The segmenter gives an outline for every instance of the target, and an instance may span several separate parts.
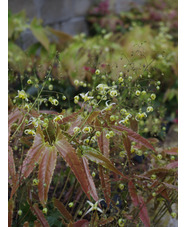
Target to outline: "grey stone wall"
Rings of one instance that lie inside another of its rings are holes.
[[[99,0],[8,0],[9,8],[13,13],[17,13],[24,9],[26,12],[27,16],[31,19],[35,17],[43,19],[44,25],[49,25],[56,29],[60,30],[69,34],[74,35],[83,32],[88,33],[87,23],[86,22],[85,17],[88,11],[93,4]],[[146,0],[109,0],[111,8],[114,12],[119,13],[122,11],[126,11],[130,9],[130,4],[133,3],[141,4]]]

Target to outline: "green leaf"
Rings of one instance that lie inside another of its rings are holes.
[[[33,34],[38,41],[44,46],[46,50],[49,50],[49,45],[50,43],[48,38],[46,34],[47,33],[44,27],[42,27],[39,21],[37,20],[39,19],[34,18],[31,23],[30,26],[30,28]]]
[[[64,218],[68,221],[73,221],[73,217],[72,216],[65,207],[62,202],[61,202],[55,198],[53,200],[54,205],[60,212]]]
[[[83,152],[83,156],[84,156],[94,162],[100,165],[101,165],[107,169],[108,169],[122,176],[123,178],[128,179],[127,177],[123,175],[120,171],[117,170],[108,158],[107,158],[98,151],[95,149],[88,146],[81,146],[80,148]]]
[[[52,147],[47,144],[45,146],[45,151],[42,157],[42,159],[39,165],[38,180],[39,178],[38,191],[40,201],[43,206],[46,204],[48,197],[48,193],[50,185],[54,171],[56,163],[57,157],[57,151],[55,147]]]

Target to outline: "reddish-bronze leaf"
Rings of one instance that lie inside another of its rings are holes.
[[[103,130],[100,137],[98,137],[98,145],[101,152],[106,158],[109,158],[109,151],[110,153],[109,144],[109,139],[106,138],[106,134],[107,134],[106,130]]]
[[[151,175],[157,173],[164,173],[169,172],[169,169],[164,167],[160,167],[162,168],[158,168],[152,169],[144,173],[144,175],[150,176]]]
[[[139,202],[138,197],[135,186],[134,185],[132,181],[129,181],[128,186],[129,191],[132,201],[134,205],[134,206],[138,206]]]
[[[122,125],[118,126],[112,125],[111,128],[117,133],[121,135],[122,135],[123,132],[127,132],[128,138],[139,143],[148,148],[156,152],[154,148],[148,141],[148,140],[141,136],[137,133],[130,129]]]
[[[84,168],[83,169],[82,163],[79,158],[71,144],[67,141],[66,137],[58,130],[56,141],[54,145],[57,149],[59,153],[67,163],[68,164],[75,175],[81,186],[83,190],[89,199],[90,199],[89,185]]]
[[[88,227],[89,225],[89,221],[84,219],[80,220],[76,222],[75,222],[73,226],[76,227]]]
[[[115,167],[108,158],[107,158],[98,151],[88,146],[81,146],[81,147],[83,151],[83,156],[87,157],[89,159],[94,162],[96,162],[96,163],[101,165],[106,168],[122,176],[123,178],[128,180],[129,179],[120,172],[120,171],[115,168]]]
[[[45,143],[43,134],[40,127],[38,127],[34,140],[32,147],[29,150],[25,158],[21,167],[21,174],[22,178],[27,178],[33,170],[35,166],[35,163],[39,163],[42,157],[45,152]]]
[[[73,135],[74,133],[74,131],[73,131],[75,127],[80,127],[83,122],[83,120],[84,120],[81,116],[80,114],[77,118],[71,125],[67,132],[68,134]]]
[[[145,204],[143,199],[142,196],[137,197],[139,198],[139,202],[140,208],[139,216],[145,227],[150,227],[150,220],[147,209],[146,204]]]
[[[142,197],[137,195],[136,189],[132,181],[129,181],[128,186],[129,192],[133,203],[136,208],[137,206],[140,210],[139,211],[139,216],[145,227],[150,227],[150,221],[147,210],[146,206]]]
[[[89,184],[88,185],[89,189],[87,190],[89,190],[92,197],[95,201],[98,201],[99,198],[98,197],[95,185],[91,174],[90,173],[89,167],[88,164],[88,160],[84,157],[82,157],[82,164],[84,168],[87,180]]]
[[[104,194],[104,195],[108,208],[110,205],[111,189],[110,184],[110,180],[109,173],[104,173],[104,170],[102,166],[99,166],[99,175],[101,182],[102,189]]]
[[[39,220],[42,225],[42,226],[49,227],[50,227],[44,215],[40,209],[39,210],[38,204],[33,204],[35,205],[31,206],[31,209],[34,215],[36,215],[37,219]]]
[[[102,187],[104,194],[105,199],[108,207],[109,207],[110,203],[111,191],[110,181],[109,172],[105,173],[103,167],[101,166],[99,166],[99,175],[101,182]],[[109,151],[110,153],[109,144],[109,139],[106,138],[106,130],[103,130],[100,137],[98,137],[98,145],[101,152],[106,158],[109,158]]]
[[[125,148],[127,152],[127,155],[129,163],[130,163],[131,157],[131,142],[129,138],[127,138],[129,137],[124,135],[123,137],[123,141]]]
[[[111,216],[107,218],[101,218],[99,222],[99,226],[101,226],[111,223],[113,220],[114,222],[114,217],[111,217]]]
[[[97,117],[100,113],[100,111],[95,111],[93,112],[92,112],[88,118],[87,117],[86,123],[90,124],[91,123],[96,119],[94,118],[98,118]]]
[[[23,227],[29,227],[29,222],[27,220],[25,223],[24,221]],[[33,226],[35,227],[35,225]]]
[[[8,125],[9,129],[10,129],[13,123],[19,119],[19,123],[21,119],[22,119],[23,115],[21,111],[17,108],[15,109],[9,114],[8,119]]]
[[[178,155],[178,149],[176,146],[175,148],[167,149],[169,150],[164,150],[163,152],[170,155]]]
[[[40,201],[43,206],[46,204],[48,197],[48,192],[54,171],[56,163],[57,157],[57,153],[56,148],[47,144],[45,144],[45,151],[42,157],[42,159],[39,165],[38,179],[39,179],[38,189],[38,193]]]
[[[21,176],[20,178],[20,182],[18,181],[16,181],[16,185],[12,188],[11,195],[11,199],[12,197],[22,182],[23,178],[26,179],[30,174],[33,170],[35,166],[35,163],[39,163],[45,150],[45,144],[43,134],[40,128],[41,127],[38,127],[34,140],[32,147],[31,147],[27,153],[26,157],[23,162],[23,163],[20,167]],[[18,177],[19,172],[16,179],[18,179],[19,175]]]
[[[133,131],[137,132],[138,130],[138,122],[134,119],[131,118],[129,119],[130,123],[130,127]]]
[[[9,176],[8,181],[11,185],[14,185],[16,180],[16,173],[14,160],[12,148],[9,146],[8,147],[8,178]]]
[[[178,191],[178,187],[174,185],[164,182],[161,183],[167,187],[167,188]]]
[[[169,163],[166,167],[167,169],[171,169],[179,167],[178,166],[178,161],[176,161]]]
[[[54,205],[60,212],[65,219],[69,222],[69,221],[73,221],[73,217],[72,216],[68,211],[63,204],[63,203],[58,200],[54,198],[53,201]]]
[[[13,199],[10,199],[8,202],[8,227],[11,227],[12,225],[13,211],[14,207],[14,203]]]
[[[78,110],[80,111],[75,112],[68,116],[63,118],[61,121],[58,121],[59,124],[65,123],[73,121],[75,121],[77,117],[83,110],[83,109]]]
[[[34,222],[34,227],[41,227],[43,226],[39,223],[41,222],[38,222],[36,219]]]

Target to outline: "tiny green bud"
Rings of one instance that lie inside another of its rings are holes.
[[[162,155],[160,154],[158,154],[157,157],[160,161],[162,159]]]
[[[118,223],[119,227],[124,227],[125,223],[125,220],[121,218],[118,220]]]
[[[48,210],[47,208],[43,208],[42,212],[45,214],[47,214]]]
[[[119,189],[122,190],[124,189],[124,184],[120,183],[122,184],[119,184]]]
[[[111,115],[110,118],[111,121],[115,121],[115,116],[113,115]]]
[[[68,205],[70,208],[74,206],[74,203],[72,202],[71,201]]]
[[[95,72],[96,75],[99,75],[100,74],[100,70],[98,68]]]
[[[152,180],[154,180],[158,177],[154,174],[152,174],[151,177]]]
[[[96,131],[95,135],[98,137],[102,134],[101,133],[100,131]]]
[[[49,90],[53,90],[53,85],[51,83],[48,87]]]
[[[22,214],[22,210],[18,210],[18,215],[21,216]]]
[[[174,212],[171,213],[172,218],[176,218],[177,214]]]

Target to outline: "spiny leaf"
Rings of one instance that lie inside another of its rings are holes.
[[[27,220],[25,223],[24,221],[23,227],[29,227],[29,222]],[[35,225],[34,224],[34,226],[35,226]]]
[[[131,142],[129,138],[128,137],[128,136],[123,135],[123,141],[126,151],[127,151],[127,155],[129,163],[130,163],[131,157]]]
[[[149,175],[149,176],[156,173],[161,173],[165,172],[163,173],[169,172],[169,169],[164,167],[160,167],[162,168],[156,168],[148,171],[143,174],[145,175]]]
[[[38,127],[36,133],[32,147],[29,150],[26,157],[23,162],[22,166],[21,167],[21,174],[23,179],[23,177],[27,178],[33,170],[35,166],[35,163],[39,163],[42,157],[45,152],[46,146],[45,148],[45,143],[43,134],[40,127]]]
[[[88,183],[89,189],[87,190],[89,190],[92,197],[95,201],[98,201],[99,198],[98,197],[96,189],[94,182],[92,178],[92,174],[91,176],[88,164],[88,160],[84,157],[82,157],[82,164],[85,171],[85,172],[87,179],[87,180],[89,184]]]
[[[132,201],[134,205],[134,206],[138,206],[139,202],[138,197],[135,186],[134,185],[132,181],[129,181],[128,186],[129,191]]]
[[[138,130],[138,122],[134,119],[129,118],[131,119],[129,119],[130,123],[130,127],[133,131],[137,132]]]
[[[36,219],[34,222],[34,227],[41,227],[43,226],[39,223],[41,222],[38,222]]]
[[[176,147],[174,148],[169,149],[162,151],[165,153],[171,155],[178,155],[178,148]]]
[[[49,41],[48,37],[47,37],[45,28],[44,28],[40,25],[38,20],[35,18],[34,18],[31,23],[30,26],[30,28],[33,34],[36,38],[46,49],[47,50],[49,50],[49,43],[50,45]]]
[[[101,218],[99,222],[99,226],[103,226],[112,222],[113,220],[114,222],[114,217],[111,217],[111,216],[107,218]]]
[[[171,169],[170,170],[178,167],[178,161],[176,161],[169,163],[166,167],[167,169]]]
[[[111,192],[110,181],[109,173],[105,173],[102,167],[103,166],[99,166],[99,174],[103,191],[104,192],[104,196],[108,207],[109,207],[110,203]],[[106,130],[103,130],[100,137],[98,137],[98,144],[99,148],[103,155],[107,158],[109,158],[109,139],[106,138]]]
[[[84,219],[80,220],[76,221],[78,222],[73,223],[73,227],[88,227],[89,225],[89,221]]]
[[[86,176],[84,169],[82,166],[82,163],[76,153],[74,148],[72,146],[67,140],[65,136],[63,135],[59,129],[58,130],[56,141],[54,145],[57,149],[59,153],[64,159],[70,167],[80,184],[83,190],[89,199],[90,199],[89,188],[89,183]]]
[[[139,200],[140,208],[139,216],[145,227],[150,227],[150,221],[148,213],[147,208],[142,197],[143,196],[139,196]]]
[[[109,173],[107,172],[108,173],[104,173],[104,170],[102,166],[99,166],[99,175],[101,182],[101,184],[104,195],[108,208],[110,204],[110,202],[111,192],[110,181]]]
[[[22,116],[22,114],[18,108],[15,109],[9,114],[8,119],[8,123],[9,129],[15,121],[17,121],[18,118],[19,120]]]
[[[100,113],[100,111],[95,111],[93,112],[92,112],[86,121],[89,125],[91,123],[96,119],[94,118],[98,118],[97,117]]]
[[[109,144],[109,139],[106,138],[106,132],[107,134],[106,130],[103,130],[100,137],[98,137],[98,145],[100,150],[105,157],[109,158],[109,151],[110,153]]]
[[[61,121],[58,121],[59,125],[60,124],[68,122],[75,121],[75,120],[79,114],[84,110],[82,109],[78,110],[80,111],[75,112],[68,116],[63,118]]]
[[[16,186],[12,189],[11,196],[12,197],[18,188],[21,183],[22,180],[27,178],[33,170],[35,166],[35,163],[39,163],[41,159],[43,154],[45,151],[45,146],[43,134],[40,128],[41,127],[38,127],[34,140],[32,147],[31,147],[27,153],[26,157],[23,162],[23,163],[20,167],[21,176],[20,178],[20,182],[17,181],[16,184]],[[18,179],[18,176],[17,177]]]
[[[50,227],[44,215],[40,209],[39,210],[38,204],[33,204],[35,205],[31,206],[31,209],[34,215],[36,215],[38,220],[39,220],[42,225],[42,226],[49,227]]]
[[[178,191],[178,187],[174,185],[164,182],[161,183],[167,187],[167,188]]]
[[[9,199],[8,204],[8,227],[11,227],[12,225],[13,212],[14,206],[14,200],[13,199]]]
[[[38,177],[39,181],[38,188],[38,192],[40,201],[43,206],[46,204],[48,197],[48,192],[54,171],[56,163],[57,157],[57,152],[55,147],[52,147],[47,144],[45,146],[45,152],[39,165],[39,170]]]
[[[8,147],[8,176],[9,176],[8,180],[10,184],[14,185],[16,180],[16,173],[14,160],[12,148],[9,146]]]
[[[106,168],[122,176],[123,178],[128,179],[128,178],[121,173],[121,172],[116,169],[109,159],[108,159],[104,156],[98,151],[88,146],[81,146],[81,148],[83,152],[83,156],[87,157],[89,159],[94,162],[96,162],[96,163],[101,165]]]
[[[146,206],[142,197],[137,195],[136,189],[132,181],[129,181],[128,186],[129,192],[133,203],[135,207],[139,207],[140,211],[139,212],[139,216],[145,227],[150,227],[150,221],[147,210]]]
[[[71,125],[67,132],[68,134],[73,135],[74,133],[74,131],[73,131],[75,127],[80,127],[83,122],[84,119],[80,116],[77,117],[77,118]]]
[[[155,151],[154,147],[148,142],[148,140],[141,136],[137,133],[126,127],[122,125],[118,126],[112,125],[111,128],[117,133],[121,135],[123,132],[127,132],[127,134],[129,138],[130,139],[137,142],[150,149],[154,151]]]
[[[53,200],[54,205],[60,212],[64,218],[68,221],[73,221],[73,217],[72,216],[65,207],[62,202],[61,202],[55,198]]]

